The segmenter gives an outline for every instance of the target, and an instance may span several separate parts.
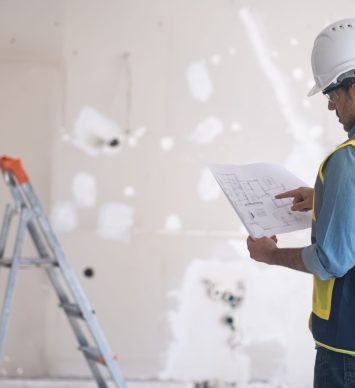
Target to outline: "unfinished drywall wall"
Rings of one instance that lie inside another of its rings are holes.
[[[48,213],[51,209],[50,196],[53,176],[52,169],[52,136],[61,126],[64,79],[61,58],[62,35],[57,21],[62,17],[62,6],[55,3],[0,1],[0,129],[1,137],[0,154],[21,159],[42,201],[44,207]],[[19,377],[31,375],[38,376],[48,376],[46,347],[47,303],[53,303],[52,294],[45,275],[41,270],[22,271],[18,276],[3,361],[0,368],[1,377],[12,376]],[[10,195],[5,184],[1,181],[0,211],[3,218],[4,205],[10,201]],[[9,270],[1,267],[1,301],[8,276]],[[33,255],[34,251],[32,243],[27,238],[24,255]],[[11,238],[5,254],[10,256],[15,248]]]
[[[37,189],[45,209],[50,211],[50,189],[52,177],[51,164],[51,133],[59,126],[58,93],[60,86],[60,69],[56,63],[4,63],[0,62],[0,82],[2,86],[0,92],[0,100],[1,112],[0,123],[2,138],[0,149],[2,155],[21,159],[30,177],[31,181]],[[20,376],[28,373],[36,375],[45,375],[47,362],[45,351],[46,311],[47,302],[50,292],[44,273],[40,270],[28,270],[20,273],[17,279],[17,285],[6,346],[4,362],[1,367],[1,374]],[[5,204],[10,202],[10,193],[5,183],[1,181],[1,217],[4,216]],[[9,272],[8,268],[1,268],[1,295],[3,295]],[[6,251],[7,258],[14,253],[14,241],[10,238]],[[24,254],[34,255],[33,245],[28,239]]]
[[[292,4],[279,1],[135,1],[0,1],[0,76],[5,86],[1,91],[0,117],[3,153],[20,155],[29,166],[56,232],[93,306],[124,373],[129,378],[199,381],[217,379],[224,382],[265,380],[292,388],[311,387],[314,350],[307,324],[311,301],[311,277],[278,268],[268,268],[250,261],[245,250],[246,233],[207,170],[208,163],[243,163],[262,161],[283,164],[311,185],[323,156],[345,137],[321,96],[305,98],[311,83],[310,54],[314,37],[327,22],[352,14],[353,1],[343,0],[336,6],[322,2]],[[73,335],[44,276],[38,275],[38,287],[29,292],[27,284],[19,283],[19,293],[36,302],[34,312],[21,310],[13,316],[13,329],[16,333],[7,348],[12,360],[4,364],[0,373],[11,375],[88,376],[89,372],[76,346]],[[309,244],[309,231],[280,236],[280,245]],[[222,295],[234,296],[242,303],[233,307]],[[33,332],[26,341],[18,333],[23,333],[23,324]]]

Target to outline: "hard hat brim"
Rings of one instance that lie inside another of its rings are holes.
[[[319,88],[320,87],[315,84],[308,93],[307,96],[312,96],[320,92],[322,90]]]

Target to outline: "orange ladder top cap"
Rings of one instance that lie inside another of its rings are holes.
[[[0,158],[0,167],[3,172],[9,172],[13,174],[16,178],[17,179],[19,184],[23,184],[28,183],[29,179],[25,171],[22,166],[21,161],[20,159],[16,159],[4,156]]]

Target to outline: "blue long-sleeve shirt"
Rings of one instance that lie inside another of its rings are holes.
[[[306,268],[322,280],[344,276],[355,264],[355,147],[349,146],[340,149],[333,154],[327,163],[324,174],[324,189],[322,206],[316,221],[316,243],[306,247],[302,251],[302,259]],[[355,125],[348,133],[349,139],[355,135]]]

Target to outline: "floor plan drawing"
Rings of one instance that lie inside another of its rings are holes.
[[[295,230],[307,228],[311,226],[311,215],[307,213],[295,212],[290,210],[292,199],[274,199],[275,195],[301,186],[305,186],[305,183],[285,169],[279,166],[263,163],[256,163],[245,165],[211,165],[210,169],[221,188],[246,228],[252,237],[270,236],[279,233],[289,232]]]

